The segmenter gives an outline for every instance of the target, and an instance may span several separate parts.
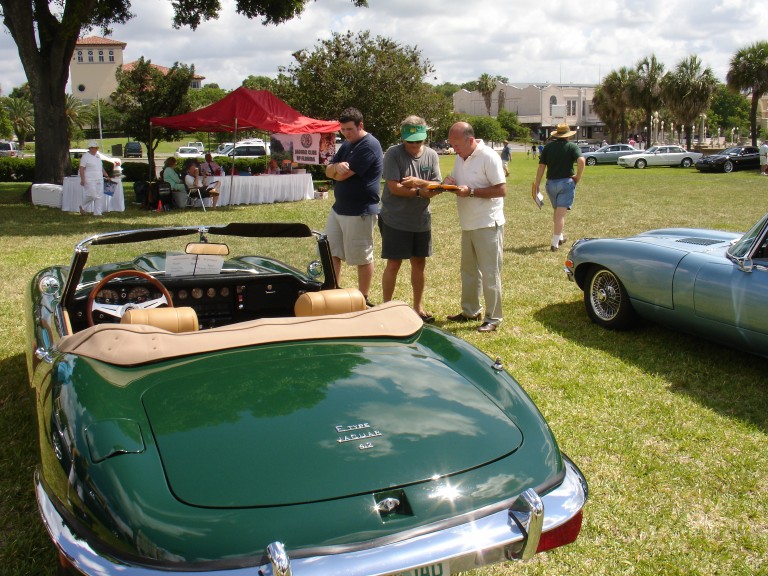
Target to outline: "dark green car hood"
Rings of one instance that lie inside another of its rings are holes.
[[[404,486],[476,468],[515,452],[524,440],[521,431],[487,394],[473,385],[438,358],[423,355],[423,350],[415,347],[319,343],[311,346],[271,346],[263,349],[228,352],[191,362],[156,376],[158,383],[145,389],[142,400],[170,489],[178,500],[193,506],[216,508],[267,507],[329,500]]]

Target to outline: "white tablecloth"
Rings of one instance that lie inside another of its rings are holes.
[[[314,198],[314,191],[311,174],[285,174],[287,175],[227,176],[222,178],[218,205],[241,204],[254,204],[297,201]]]
[[[75,212],[79,212],[80,206],[84,205],[84,189],[81,185],[79,176],[64,177],[61,207],[63,211]],[[113,196],[104,196],[104,212],[115,211],[124,211],[125,207],[123,186],[121,180],[118,180],[116,189]]]

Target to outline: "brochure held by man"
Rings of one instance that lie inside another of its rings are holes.
[[[535,182],[533,182],[531,192],[532,198],[540,210],[543,205],[543,196],[536,186]]]

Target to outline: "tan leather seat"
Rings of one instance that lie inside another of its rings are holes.
[[[316,292],[308,292],[301,295],[297,300],[294,307],[295,316],[317,316],[339,314],[366,310],[365,298],[359,290],[354,288],[339,289],[323,290]]]
[[[198,331],[199,327],[198,320],[195,310],[190,307],[176,307],[172,308],[133,309],[126,312],[121,319],[121,324],[139,324],[152,326],[175,333],[192,332]]]

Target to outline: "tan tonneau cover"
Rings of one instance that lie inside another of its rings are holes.
[[[328,316],[267,318],[197,332],[175,333],[145,325],[107,324],[98,325],[61,339],[59,346],[61,352],[80,355],[108,363],[123,366],[132,366],[202,353],[281,342],[323,339],[383,337],[404,338],[414,334],[424,325],[421,319],[407,304],[400,302],[390,302],[362,311]]]

